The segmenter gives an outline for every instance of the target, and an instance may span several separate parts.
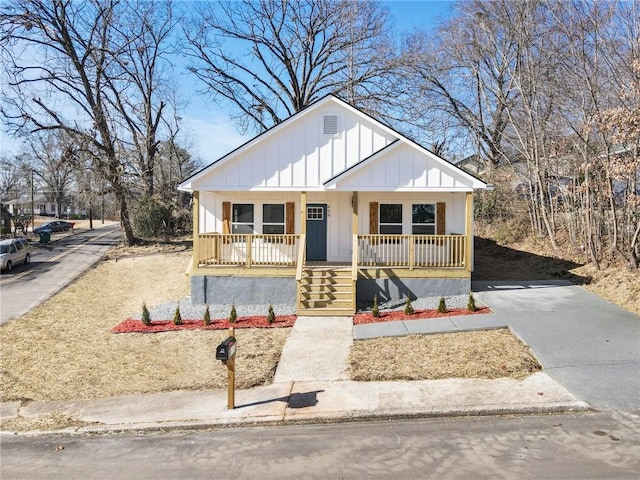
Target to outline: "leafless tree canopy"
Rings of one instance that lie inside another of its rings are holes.
[[[202,81],[206,92],[213,94],[214,98],[228,100],[235,109],[232,115],[244,131],[252,127],[261,132],[280,122],[328,93],[340,94],[353,104],[366,108],[373,108],[382,99],[384,78],[391,68],[392,46],[387,29],[387,12],[373,2],[342,0],[335,1],[317,0],[283,1],[279,0],[245,0],[239,1],[211,2],[199,5],[191,22],[186,29],[192,63],[188,69]]]
[[[405,113],[408,120],[422,126],[435,116],[445,128],[475,140],[475,151],[487,164],[487,171],[500,164],[510,169],[517,184],[500,186],[524,198],[532,233],[549,238],[552,246],[557,247],[558,235],[568,236],[569,243],[596,265],[609,253],[623,258],[636,268],[640,259],[638,236],[640,230],[638,130],[639,118],[637,89],[639,74],[634,68],[640,58],[640,5],[637,1],[621,2],[544,1],[474,0],[457,4],[454,15],[435,33],[417,32],[407,38],[402,59],[405,91],[419,100],[406,104]]]
[[[130,220],[128,199],[136,189],[138,180],[142,177],[144,193],[153,194],[154,164],[158,141],[157,134],[167,104],[162,98],[163,57],[170,51],[167,42],[175,24],[170,4],[121,2],[117,0],[54,1],[18,0],[3,7],[0,14],[2,58],[9,86],[4,93],[2,113],[14,130],[23,132],[62,131],[82,142],[93,151],[93,170],[107,181],[119,205],[120,217],[126,243],[133,243],[135,239]]]

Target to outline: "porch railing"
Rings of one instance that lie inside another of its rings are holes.
[[[358,265],[363,266],[388,266],[412,269],[422,267],[464,267],[466,261],[465,257],[466,237],[462,235],[358,235]]]
[[[221,265],[244,266],[249,268],[253,265],[268,266],[296,266],[299,251],[301,243],[300,235],[296,234],[231,234],[203,233],[198,235],[198,266]]]
[[[466,264],[465,254],[467,237],[461,235],[358,235],[354,236],[352,250],[352,269],[357,273],[357,267],[371,267],[384,266],[414,269],[424,267],[463,268]],[[229,234],[203,233],[198,235],[198,266],[213,266],[217,265],[238,266],[285,266],[302,268],[304,261],[304,248],[305,236],[297,234]],[[299,260],[301,253],[303,260]]]

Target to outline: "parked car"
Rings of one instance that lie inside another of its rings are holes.
[[[73,229],[75,223],[71,222],[59,220],[48,222],[37,227],[33,229],[33,233],[38,234],[44,230],[50,230],[53,232],[67,231]]]
[[[25,238],[14,238],[0,241],[0,253],[1,269],[9,271],[12,270],[13,266],[22,262],[26,264],[30,263],[31,249],[30,245]]]

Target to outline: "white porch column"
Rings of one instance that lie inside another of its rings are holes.
[[[193,224],[193,268],[196,269],[198,268],[200,259],[199,254],[199,191],[193,192],[192,202],[193,212],[192,216]]]

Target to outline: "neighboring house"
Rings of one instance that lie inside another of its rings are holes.
[[[40,192],[35,192],[33,198],[33,205],[34,215],[56,217],[56,207],[55,203],[50,196]],[[17,198],[1,202],[8,205],[10,212],[14,215],[18,214],[31,215],[32,199],[30,194],[24,194]],[[60,218],[65,218],[67,214],[74,216],[85,216],[85,210],[74,205],[69,201],[62,204],[62,209]]]
[[[274,304],[296,302],[301,315],[353,314],[357,304],[369,303],[376,294],[380,301],[410,297],[464,294],[470,291],[473,244],[472,219],[474,190],[491,187],[331,94],[256,137],[185,180],[178,189],[193,192],[194,252],[190,274],[192,303]]]
[[[455,165],[465,171],[475,176],[481,176],[485,174],[486,170],[486,162],[481,159],[477,154],[473,154],[457,162]]]

